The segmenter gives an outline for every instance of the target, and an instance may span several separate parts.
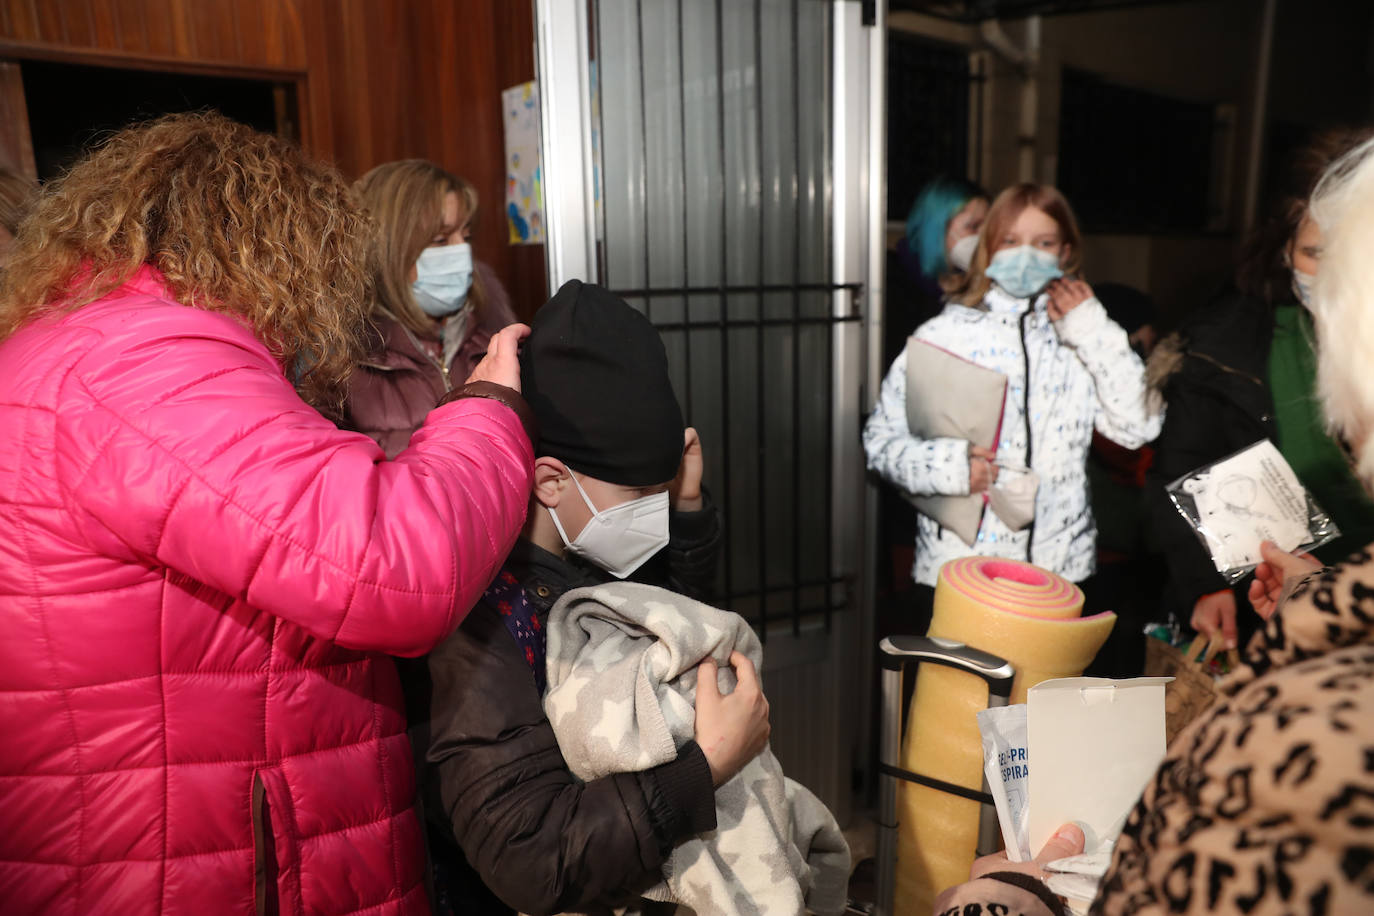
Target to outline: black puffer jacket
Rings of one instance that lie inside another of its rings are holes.
[[[1169,407],[1146,483],[1151,531],[1167,562],[1173,592],[1185,617],[1199,597],[1228,588],[1201,542],[1170,500],[1164,487],[1185,474],[1223,458],[1265,437],[1277,441],[1273,398],[1267,379],[1274,323],[1270,307],[1238,294],[1221,299],[1191,321],[1181,332],[1162,343],[1150,357],[1150,382],[1162,391]]]
[[[496,609],[483,602],[474,608],[461,627],[428,657],[433,686],[428,761],[441,798],[438,803],[466,857],[490,889],[521,913],[591,912],[605,906],[628,901],[659,880],[662,861],[678,840],[715,828],[714,791],[706,758],[694,742],[682,747],[676,761],[639,773],[620,774],[582,784],[567,770],[524,655]],[[711,506],[699,513],[673,513],[671,543],[650,565],[649,577],[685,593],[701,595],[713,577],[721,530],[718,512]],[[521,539],[505,565],[518,578],[541,621],[565,590],[604,581],[604,573],[563,560]]]

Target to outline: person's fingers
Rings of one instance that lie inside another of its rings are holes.
[[[1217,623],[1215,609],[1210,603],[1204,600],[1198,602],[1195,606],[1190,621],[1191,628],[1199,633],[1210,636],[1217,629]]]
[[[690,451],[694,447],[700,448],[700,439],[697,430],[693,427],[686,427],[684,431],[684,452]]]
[[[1288,555],[1285,551],[1282,551],[1273,541],[1265,540],[1260,543],[1261,556],[1265,562],[1276,568],[1280,568]]]
[[[1062,826],[1053,837],[1048,840],[1042,848],[1039,854],[1035,856],[1035,862],[1042,866],[1055,860],[1081,854],[1085,846],[1085,836],[1082,830],[1076,824],[1070,823]]]
[[[1224,604],[1219,607],[1219,617],[1220,629],[1227,650],[1235,649],[1238,644],[1236,617],[1234,604]]]
[[[512,353],[518,348],[519,342],[529,336],[531,330],[527,324],[515,323],[504,328],[492,337],[488,346],[488,354],[504,355],[508,353]]]
[[[737,650],[731,652],[729,660],[736,673],[738,686],[759,687],[759,682],[756,669],[752,661],[745,655]]]
[[[969,454],[974,457],[982,458],[989,461],[993,460],[995,456],[995,452],[990,449],[974,445],[970,447]]]
[[[713,659],[707,658],[698,667],[698,680],[697,695],[699,704],[703,697],[710,699],[720,699],[720,694],[717,679],[717,666]]]

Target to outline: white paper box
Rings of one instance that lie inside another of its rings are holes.
[[[1074,822],[1083,828],[1087,839],[1085,853],[1115,839],[1146,784],[1155,772],[1165,753],[1164,685],[1172,678],[1113,679],[1083,677],[1048,680],[1028,690],[1028,755],[1035,764],[1030,782],[1029,848],[1037,853],[1064,823]]]

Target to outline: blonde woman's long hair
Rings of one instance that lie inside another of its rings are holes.
[[[1074,214],[1066,198],[1055,187],[1022,182],[999,193],[990,208],[979,237],[979,241],[967,273],[956,274],[946,290],[953,301],[969,307],[978,307],[993,284],[986,272],[998,241],[1026,208],[1031,207],[1042,210],[1054,220],[1059,228],[1063,242],[1069,246],[1069,256],[1061,265],[1065,275],[1079,275],[1082,265],[1081,234]]]
[[[1318,184],[1308,210],[1322,231],[1322,255],[1313,293],[1313,312],[1316,318],[1318,361],[1318,390],[1330,430],[1351,446],[1357,474],[1367,491],[1374,494],[1374,380],[1369,367],[1374,354],[1374,268],[1369,255],[1374,242],[1374,140],[1366,141],[1334,163]]]
[[[458,196],[460,226],[475,224],[479,203],[476,189],[467,181],[426,160],[412,159],[385,163],[370,170],[356,184],[357,194],[374,219],[377,231],[376,255],[373,267],[374,314],[395,319],[415,333],[425,337],[435,337],[435,321],[420,308],[412,295],[410,274],[423,250],[429,245],[442,227],[445,198],[450,191]],[[486,292],[475,269],[468,300],[472,305],[474,318],[481,316],[486,304]]]
[[[305,400],[326,413],[339,412],[347,379],[360,354],[360,332],[366,317],[370,228],[344,180],[333,168],[309,160],[296,147],[214,113],[173,114],[116,133],[48,186],[14,242],[0,288],[0,341],[43,314],[80,308],[113,291],[147,263],[160,272],[172,297],[185,306],[241,316],[275,355]]]

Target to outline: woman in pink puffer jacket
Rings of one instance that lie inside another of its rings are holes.
[[[0,296],[0,843],[0,910],[19,913],[426,913],[420,828],[412,811],[413,773],[394,665],[383,653],[418,656],[452,631],[492,578],[522,525],[532,459],[514,357],[520,329],[499,334],[470,384],[437,408],[393,462],[366,436],[340,431],[314,407],[337,408],[364,308],[366,223],[339,177],[285,144],[214,115],[173,116],[118,135],[51,187],[15,244]]]

